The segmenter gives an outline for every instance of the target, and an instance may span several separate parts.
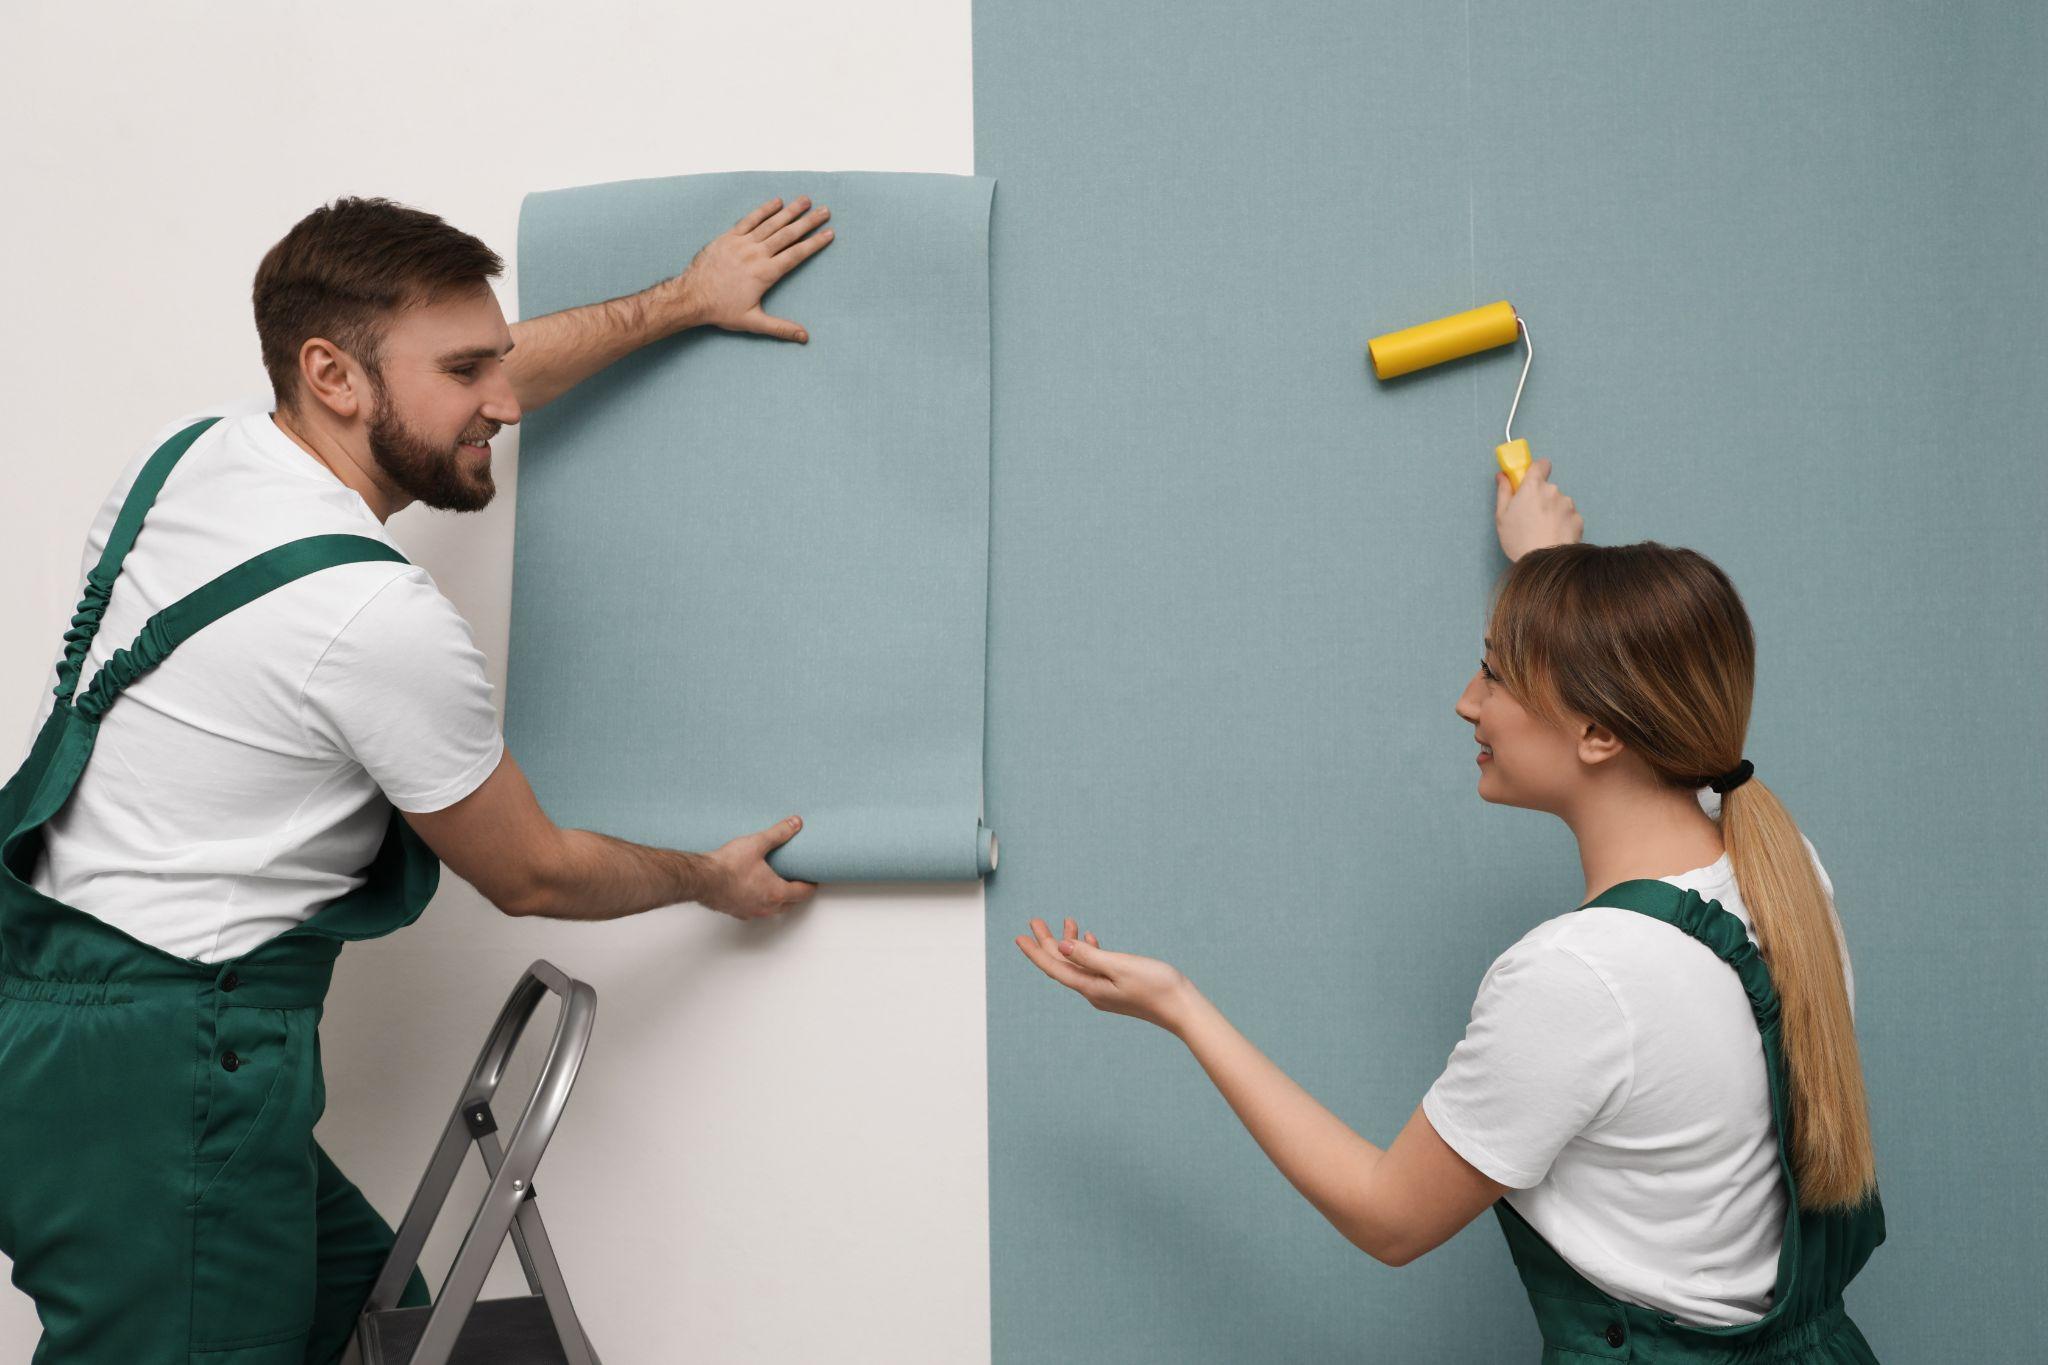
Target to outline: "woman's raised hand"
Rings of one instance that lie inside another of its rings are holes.
[[[1529,550],[1576,542],[1582,538],[1584,523],[1572,500],[1548,479],[1552,462],[1543,458],[1528,466],[1519,488],[1514,488],[1505,472],[1496,472],[1496,526],[1503,552],[1512,562]]]
[[[1191,984],[1179,970],[1161,960],[1103,949],[1092,932],[1079,935],[1074,918],[1064,919],[1064,937],[1055,940],[1044,920],[1030,920],[1031,935],[1014,940],[1027,957],[1049,977],[1079,994],[1098,1010],[1135,1017],[1175,1032],[1195,993]]]

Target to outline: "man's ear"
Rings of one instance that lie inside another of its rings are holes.
[[[1612,759],[1623,751],[1625,747],[1611,729],[1593,721],[1583,721],[1580,726],[1577,748],[1580,762],[1590,765],[1601,763]]]
[[[306,339],[298,353],[301,388],[316,401],[338,417],[350,420],[363,412],[367,389],[365,377],[361,369],[347,353],[325,338],[316,336]]]

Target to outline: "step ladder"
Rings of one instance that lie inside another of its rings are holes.
[[[534,1172],[561,1116],[592,1031],[597,996],[589,984],[570,978],[544,959],[527,968],[501,1010],[446,1126],[363,1309],[348,1358],[364,1365],[600,1365],[576,1316],[535,1200]],[[398,1307],[399,1298],[472,1144],[479,1151],[491,1183],[431,1306]],[[510,1054],[541,1000],[549,991],[561,997],[561,1011],[535,1089],[502,1151],[492,1104]],[[478,1297],[509,1231],[531,1293],[479,1302]]]

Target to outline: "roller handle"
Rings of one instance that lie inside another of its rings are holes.
[[[1529,442],[1522,437],[1496,446],[1496,456],[1500,469],[1508,476],[1511,488],[1518,490],[1525,474],[1532,462]]]

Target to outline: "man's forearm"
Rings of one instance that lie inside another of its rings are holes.
[[[640,845],[588,830],[564,829],[547,881],[521,913],[559,919],[606,920],[685,902],[701,902],[721,888],[724,873],[709,855]]]
[[[549,314],[510,325],[514,345],[504,360],[522,410],[531,413],[588,377],[644,345],[700,323],[687,293],[673,278],[631,295]]]

